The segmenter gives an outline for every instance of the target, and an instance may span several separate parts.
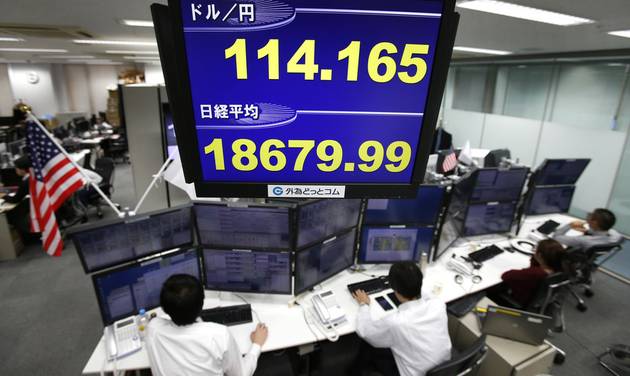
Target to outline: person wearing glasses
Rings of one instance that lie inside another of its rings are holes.
[[[622,240],[622,236],[612,228],[616,222],[616,218],[613,212],[607,209],[602,208],[598,208],[589,213],[586,221],[577,220],[558,228],[553,235],[553,238],[568,247],[575,249],[585,250],[595,246],[599,246],[619,244]],[[582,233],[582,235],[574,236],[566,235],[571,230]]]

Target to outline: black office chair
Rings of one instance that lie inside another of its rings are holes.
[[[469,348],[462,352],[453,355],[452,359],[437,366],[427,372],[425,376],[461,376],[465,375],[472,376],[476,375],[487,354],[486,336],[482,335]]]
[[[571,280],[571,285],[570,292],[577,302],[577,309],[584,313],[588,308],[584,300],[575,292],[576,288],[583,288],[583,292],[586,297],[591,297],[595,295],[592,289],[593,275],[601,265],[614,256],[622,249],[623,238],[619,242],[595,246],[585,249],[567,249],[566,261]],[[597,260],[603,257],[600,261]]]
[[[113,159],[105,157],[96,160],[95,163],[94,171],[102,177],[102,182],[98,185],[105,195],[110,198],[114,190],[114,173],[115,165]],[[103,213],[101,209],[102,203],[102,198],[98,192],[91,187],[88,187],[90,194],[87,199],[87,206],[95,206],[97,210],[97,216],[102,219]]]

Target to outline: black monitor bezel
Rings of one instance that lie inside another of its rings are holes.
[[[282,295],[293,295],[293,278],[292,267],[294,260],[294,252],[287,250],[278,251],[258,249],[241,249],[227,248],[199,246],[199,254],[201,258],[201,266],[203,273],[202,277],[203,279],[202,283],[205,289],[211,291],[244,293],[259,294]],[[288,280],[289,291],[287,292],[253,291],[245,289],[218,289],[209,287],[207,283],[206,273],[205,254],[205,250],[212,251],[228,251],[239,252],[246,251],[254,253],[261,252],[259,253],[282,254],[288,254],[289,258],[289,262],[288,269],[289,269]]]
[[[294,250],[303,249],[322,242],[323,241],[332,237],[336,234],[344,232],[352,228],[359,226],[361,217],[363,210],[363,204],[359,198],[349,199],[347,198],[343,200],[359,200],[359,214],[356,223],[350,226],[342,228],[331,234],[325,236],[314,241],[312,241],[303,245],[299,245],[300,225],[300,212],[306,207],[317,203],[326,200],[333,200],[331,199],[321,199],[309,200],[297,203],[297,206],[295,212],[295,235]]]
[[[337,275],[352,266],[356,257],[357,246],[358,228],[356,227],[333,235],[323,241],[295,251],[294,256],[294,295],[297,296],[311,289],[315,286],[320,284]],[[314,247],[321,246],[333,238],[338,238],[349,234],[354,231],[353,248],[352,252],[353,252],[350,263],[340,270],[333,273],[325,278],[300,289],[298,289],[297,283],[299,275],[297,266],[298,262],[298,254],[309,250]]]
[[[194,117],[187,59],[183,29],[180,0],[168,0],[168,6],[153,5],[152,10],[155,29],[166,84],[171,104],[184,175],[186,183],[194,183],[197,197],[268,197],[268,184],[280,184],[276,182],[239,183],[235,182],[204,182],[198,148],[198,142],[195,129],[189,125],[195,123]],[[361,184],[355,183],[345,184],[345,198],[386,197],[412,197],[415,187],[423,181],[436,123],[440,109],[457,29],[459,21],[459,14],[455,12],[455,0],[443,0],[442,13],[436,45],[425,109],[417,148],[412,176],[408,184]],[[329,185],[344,185],[342,182]],[[314,184],[306,183],[310,185],[327,184],[323,183]]]
[[[200,247],[206,247],[224,249],[248,249],[253,248],[268,251],[289,251],[293,250],[296,239],[296,235],[293,227],[295,212],[295,204],[276,202],[271,204],[267,203],[217,202],[194,201],[192,212],[193,213],[195,234],[197,237],[197,242]],[[218,206],[232,208],[259,208],[282,209],[287,209],[287,229],[289,236],[288,244],[286,248],[249,247],[231,244],[210,244],[202,243],[201,231],[198,225],[196,208],[200,206]]]
[[[356,265],[369,265],[392,264],[394,263],[390,261],[365,261],[360,258],[362,253],[361,248],[363,241],[364,232],[367,233],[366,229],[380,228],[385,229],[389,228],[394,229],[415,229],[418,234],[420,229],[427,228],[433,229],[432,236],[427,256],[431,254],[434,247],[436,236],[436,226],[420,225],[393,225],[389,226],[385,225],[381,225],[363,224],[361,227],[358,238],[358,243],[356,261]],[[417,263],[421,261],[423,252],[420,252],[415,259],[409,260],[398,260],[401,261],[412,261]],[[414,247],[417,247],[417,242]]]
[[[202,269],[200,255],[198,247],[183,247],[175,251],[163,254],[155,255],[152,257],[146,259],[136,260],[132,262],[96,273],[91,275],[92,285],[93,285],[99,308],[99,312],[101,316],[104,326],[108,326],[124,318],[130,316],[125,316],[113,319],[109,322],[105,319],[104,307],[107,304],[101,300],[101,296],[98,291],[97,281],[100,277],[111,274],[120,272],[140,266],[148,262],[154,262],[159,259],[163,259],[167,257],[171,257],[186,253],[192,250],[196,253],[197,264],[198,268],[198,275],[202,278]],[[147,307],[140,307],[148,310],[160,307],[159,303],[158,305]]]
[[[530,175],[530,168],[525,166],[520,166],[518,167],[511,167],[506,169],[493,167],[476,169],[474,172],[474,181],[472,190],[471,190],[468,202],[476,204],[478,203],[497,202],[507,202],[520,201],[521,197],[523,196],[523,192],[528,180],[528,178]],[[504,171],[525,170],[525,177],[521,185],[521,189],[517,197],[512,199],[502,200],[473,200],[473,195],[477,187],[477,183],[479,175],[482,171],[490,171],[491,169],[500,173]]]
[[[539,215],[555,214],[562,213],[568,213],[570,209],[576,189],[576,185],[550,185],[546,186],[532,186],[529,190],[526,197],[524,209],[523,214],[528,216]],[[531,205],[533,198],[537,191],[541,190],[564,189],[568,188],[572,189],[569,205],[565,211],[554,211],[542,213],[535,213],[531,212]]]
[[[420,190],[424,187],[436,188],[440,188],[441,192],[441,197],[439,205],[439,209],[435,216],[431,224],[427,223],[417,222],[367,222],[368,210],[367,206],[370,199],[366,199],[364,214],[362,224],[367,225],[376,225],[374,226],[383,225],[389,225],[428,226],[433,226],[437,227],[437,223],[444,208],[445,202],[445,197],[447,193],[446,187],[442,185],[438,184],[422,184],[418,186],[417,193],[418,195]],[[414,198],[411,199],[407,198],[403,198],[403,200],[414,200]],[[398,200],[396,199],[389,199],[392,200]]]
[[[82,225],[69,230],[67,235],[71,237],[77,254],[78,255],[84,271],[87,274],[93,273],[130,262],[139,258],[144,258],[173,249],[191,247],[195,244],[195,234],[194,230],[195,226],[194,217],[192,209],[193,204],[186,204],[178,206],[139,214],[125,218],[102,221],[95,223]],[[144,255],[132,257],[121,261],[91,269],[88,266],[80,246],[74,239],[74,235],[84,232],[97,230],[101,228],[113,226],[124,225],[131,222],[135,222],[141,220],[145,217],[150,218],[184,209],[190,209],[190,236],[191,242],[183,243],[176,246],[163,249],[158,249]]]
[[[511,233],[516,217],[517,213],[518,201],[492,201],[490,202],[469,203],[466,207],[466,212],[464,218],[462,222],[462,227],[460,233],[465,237],[484,236],[482,235],[498,234]],[[488,206],[495,203],[500,205],[505,204],[512,204],[514,208],[512,217],[507,231],[496,232],[496,231],[491,232],[487,232],[475,234],[466,234],[466,223],[468,219],[469,211],[470,207],[474,205],[476,206],[481,205]]]

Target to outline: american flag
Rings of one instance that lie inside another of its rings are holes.
[[[443,162],[442,163],[442,171],[444,172],[448,172],[452,170],[456,167],[458,163],[457,158],[455,151],[451,148],[448,153],[444,158]]]
[[[60,256],[63,248],[63,243],[56,219],[55,212],[63,203],[66,199],[83,186],[82,176],[80,172],[63,153],[46,132],[33,122],[29,122],[27,128],[27,144],[30,149],[30,155],[33,166],[30,175],[29,187],[30,201],[30,222],[32,232],[42,232],[43,249],[51,256]]]

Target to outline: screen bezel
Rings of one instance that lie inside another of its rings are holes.
[[[204,289],[211,291],[240,292],[239,293],[265,294],[278,295],[293,295],[292,267],[294,259],[293,252],[287,250],[283,251],[276,251],[257,249],[239,249],[227,248],[199,246],[199,253],[201,260],[201,266],[203,273],[202,277]],[[289,258],[288,271],[288,291],[255,291],[244,289],[222,289],[212,288],[208,286],[206,275],[205,251],[224,251],[241,252],[245,251],[253,253],[288,254]]]
[[[421,225],[405,226],[404,227],[395,225],[394,226],[374,225],[367,225],[363,224],[360,229],[358,240],[358,247],[357,251],[356,264],[361,265],[370,265],[391,264],[395,263],[391,261],[367,261],[363,259],[365,254],[362,250],[363,242],[364,238],[367,234],[369,229],[411,229],[416,230],[416,234],[419,234],[420,230],[428,228],[432,230],[432,235],[427,256],[431,254],[434,248],[436,236],[436,226],[425,226]],[[408,260],[397,260],[394,262],[402,261],[407,261],[420,262],[422,257],[422,252],[419,252],[414,259]],[[417,247],[417,237],[414,249]]]
[[[297,236],[293,228],[295,212],[295,204],[276,202],[272,204],[262,203],[247,203],[211,202],[196,202],[191,206],[193,207],[192,211],[194,220],[194,227],[199,246],[204,247],[224,249],[248,249],[253,248],[266,251],[291,251],[294,247]],[[257,247],[239,246],[232,244],[210,244],[202,243],[201,231],[198,224],[196,208],[200,206],[218,206],[230,208],[258,208],[281,209],[287,209],[287,229],[289,236],[288,244],[286,248],[275,248]]]
[[[406,200],[415,200],[421,189],[426,188],[439,188],[441,192],[441,196],[439,204],[439,209],[436,214],[431,224],[418,222],[368,222],[368,204],[369,198],[366,200],[363,218],[363,224],[374,225],[407,225],[412,226],[416,225],[423,226],[433,226],[437,227],[437,223],[444,208],[446,192],[446,187],[438,184],[422,184],[418,186],[416,198],[415,199],[405,198],[402,199]],[[396,200],[395,198],[390,200]]]
[[[168,0],[168,7],[153,6],[153,18],[166,84],[168,91],[182,164],[186,183],[194,183],[197,197],[268,197],[267,185],[272,184],[283,184],[278,182],[205,182],[203,178],[196,131],[190,124],[195,124],[187,56],[185,46],[180,0]],[[304,183],[315,186],[323,184],[345,186],[345,198],[385,197],[412,197],[415,187],[423,181],[436,123],[441,104],[460,15],[454,11],[456,0],[443,0],[441,19],[436,44],[431,76],[429,82],[425,108],[414,161],[412,176],[409,182],[401,184],[381,183],[362,184],[358,183]],[[178,98],[174,102],[171,98]],[[290,184],[301,184],[297,182]]]
[[[311,289],[315,286],[322,283],[335,276],[352,266],[356,257],[357,245],[358,228],[356,227],[333,235],[321,242],[316,243],[310,246],[294,251],[294,286],[293,288],[295,297],[296,296]],[[349,234],[354,231],[354,234],[352,256],[348,265],[326,277],[300,289],[298,289],[297,283],[299,276],[297,264],[298,264],[298,254],[308,251],[314,247],[320,247],[330,239],[335,237],[338,238]]]
[[[101,300],[101,296],[98,291],[97,279],[115,273],[138,267],[148,262],[159,262],[155,260],[161,260],[183,254],[192,251],[196,253],[197,264],[198,268],[198,275],[202,278],[202,268],[200,262],[200,255],[198,247],[189,247],[187,248],[183,248],[176,251],[142,260],[143,261],[137,261],[104,271],[97,273],[91,275],[92,282],[99,307],[99,310],[104,326],[110,325],[129,316],[122,316],[118,318],[113,318],[109,321],[106,320],[104,310],[106,303]],[[153,309],[158,307],[161,305],[157,305],[148,307],[138,307],[147,310]],[[135,316],[135,312],[131,314]]]
[[[525,202],[525,208],[523,214],[528,216],[539,215],[553,214],[562,213],[568,213],[570,209],[576,189],[576,185],[556,185],[552,186],[534,186],[529,189]],[[533,198],[537,191],[559,189],[567,189],[571,187],[571,198],[568,206],[565,211],[553,211],[540,213],[531,211],[531,206]]]
[[[466,206],[466,211],[464,219],[462,223],[462,227],[461,232],[462,236],[466,237],[470,237],[486,235],[493,234],[499,234],[510,233],[514,224],[516,218],[518,206],[518,201],[496,201],[492,202],[488,202],[470,203]],[[512,204],[514,208],[513,214],[507,231],[495,232],[484,232],[476,234],[468,234],[466,231],[466,223],[468,219],[469,210],[472,205],[477,206],[484,205],[486,207],[496,202],[499,205],[508,204]]]
[[[196,225],[193,218],[192,204],[186,204],[175,207],[139,214],[135,216],[128,217],[121,219],[117,219],[102,221],[97,223],[82,225],[68,231],[68,234],[71,238],[84,270],[86,274],[97,272],[141,258],[145,258],[160,253],[170,250],[181,248],[192,247],[195,241],[195,234],[194,229]],[[143,220],[143,216],[148,219],[187,208],[190,210],[190,237],[191,241],[168,248],[155,250],[142,256],[137,256],[106,265],[101,266],[91,269],[88,266],[80,246],[74,238],[74,235],[85,232],[97,230],[101,228],[124,225],[130,222],[135,222],[139,220]]]
[[[327,235],[323,237],[300,246],[299,244],[300,226],[300,215],[301,211],[306,207],[328,199],[318,199],[316,200],[310,200],[298,203],[295,212],[295,238],[294,249],[298,250],[299,249],[309,248],[311,246],[322,242],[323,241],[332,237],[336,234],[345,232],[357,226],[358,228],[361,217],[363,213],[363,202],[359,201],[359,214],[356,223],[350,226],[342,228],[335,232]],[[357,200],[356,198],[351,200]]]
[[[523,192],[528,180],[530,169],[531,168],[523,166],[524,167],[515,167],[507,169],[495,168],[480,168],[475,170],[474,182],[469,198],[469,203],[476,203],[499,202],[509,202],[520,201],[521,197],[523,196]],[[490,171],[491,169],[500,173],[504,171],[523,170],[525,171],[525,177],[521,185],[521,189],[518,196],[512,199],[502,200],[473,200],[473,195],[477,187],[477,183],[479,175],[482,171]]]

